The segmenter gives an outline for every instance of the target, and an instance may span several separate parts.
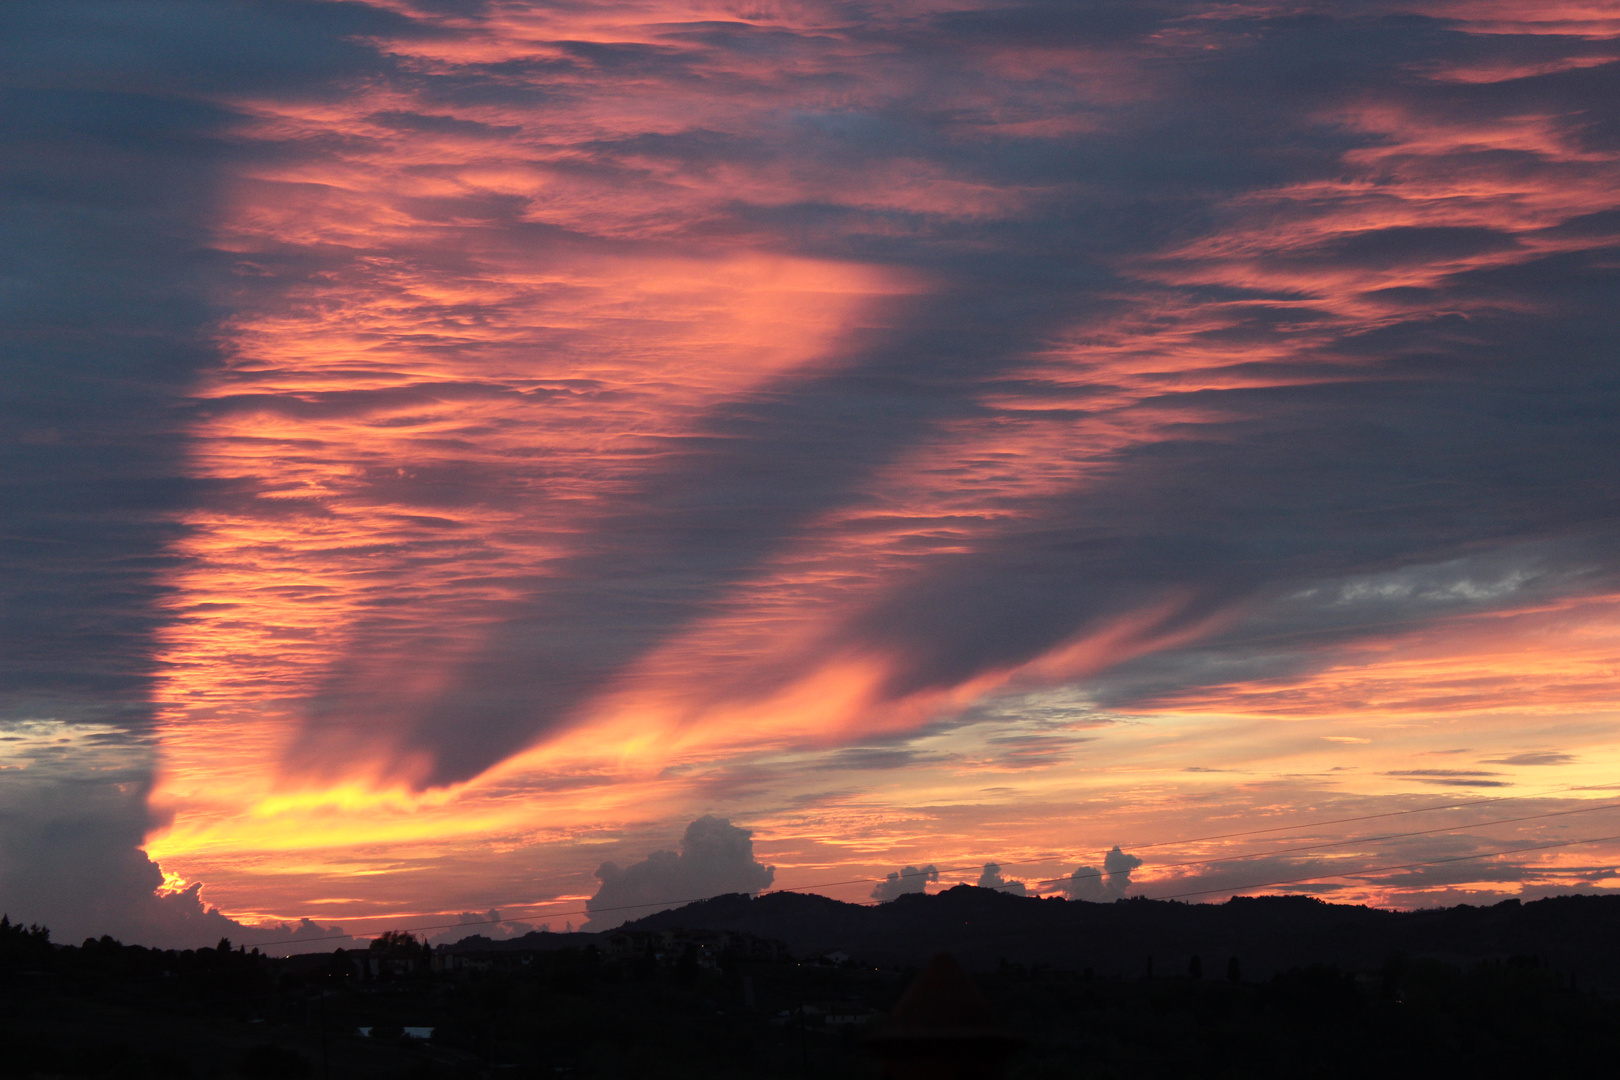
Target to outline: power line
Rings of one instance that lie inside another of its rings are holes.
[[[1619,840],[1620,836],[1607,836],[1551,843],[1462,856],[1445,857],[1389,866],[1368,868],[1234,887],[1184,892],[1159,896],[1137,898],[1164,901],[1192,896],[1226,893],[1236,894],[1271,886],[1300,884],[1346,877],[1355,877],[1418,867],[1492,858],[1503,855]],[[1084,918],[1034,926],[1003,927],[983,933],[987,936],[998,938],[1022,936],[1028,934],[1048,934],[1058,930],[1074,929],[1086,925]]]
[[[1226,839],[1373,820],[1450,809],[1464,808],[1500,802],[1545,797],[1575,791],[1612,789],[1615,785],[1588,785],[1584,786],[1568,786],[1531,794],[1502,796],[1342,818],[1304,824],[1246,830],[1168,841],[1128,845],[1136,851],[1160,847],[1184,845],[1219,839]]]
[[[1261,851],[1208,859],[1152,864],[1155,869],[1166,869],[1190,866],[1207,866],[1270,856],[1423,836],[1459,832],[1498,825],[1567,816],[1620,808],[1620,802],[1581,808],[1479,822],[1469,824],[1389,834],[1383,834]],[[1066,877],[1051,879],[1050,883],[1074,880],[1097,880],[1109,876],[1108,871],[1094,871],[1084,874],[1077,872]],[[988,887],[1000,891],[1024,885],[1023,881]],[[1006,863],[1011,866],[1033,864]],[[953,868],[938,872],[956,872]],[[811,885],[803,888],[822,887]]]
[[[1130,845],[1133,851],[1189,844],[1210,840],[1267,834],[1449,809],[1464,808],[1508,801],[1544,797],[1565,792],[1609,788],[1612,784],[1557,788],[1546,792],[1513,796],[1504,796],[1344,818],[1299,825],[1273,827],[1171,841]],[[1454,831],[1576,813],[1583,813],[1620,805],[1616,803],[1595,807],[1508,819],[1376,837],[1371,837],[1233,856],[1154,865],[1168,867],[1209,864],[1320,847],[1341,846],[1345,844]],[[882,882],[890,878],[886,876],[861,878],[801,885],[794,890],[837,887],[844,885]],[[912,873],[896,872],[896,879],[971,871],[982,867],[977,865],[919,870]],[[1006,867],[1035,866],[1066,860],[1054,859],[1037,862],[1006,861],[999,864]],[[1083,875],[1069,875],[1070,880],[1098,879],[1108,876],[1106,870]],[[622,907],[593,909],[599,911],[624,910],[634,907],[658,906],[652,903]],[[689,903],[713,897],[705,897],[695,900],[672,903]]]
[[[1185,892],[1145,898],[1156,900],[1167,900],[1216,893],[1231,892],[1236,893],[1254,889],[1285,885],[1300,884],[1346,877],[1354,877],[1420,867],[1491,858],[1504,855],[1620,840],[1620,835],[1615,835],[1514,848],[1493,852],[1450,857],[1301,878],[1266,882],[1234,888],[1227,887]]]
[[[1155,868],[1167,869],[1186,866],[1209,865],[1275,855],[1340,847],[1363,843],[1376,843],[1390,840],[1463,831],[1503,824],[1524,822],[1620,808],[1620,801],[1588,807],[1501,819],[1495,819],[1476,823],[1331,841],[1201,860],[1154,864]],[[1083,875],[1076,874],[1059,880],[1085,880],[1106,876],[1106,872]]]
[[[1609,803],[1603,805],[1462,825],[1330,842],[1202,860],[1193,860],[1158,865],[1165,868],[1216,864],[1252,858],[1361,843],[1372,843],[1415,836],[1448,833],[1497,825],[1573,815],[1620,807],[1620,803]],[[942,873],[960,873],[982,868],[976,865],[912,871],[912,873],[899,872],[881,877],[866,877],[800,885],[794,891],[822,888],[829,888],[852,884],[865,884],[916,877],[936,877]],[[654,907],[663,909],[716,899],[716,895],[678,900],[669,900],[547,913],[552,918],[576,915],[589,915]],[[506,919],[482,919],[404,928],[404,932],[418,932],[495,924],[510,921]],[[272,945],[305,943],[330,940],[353,940],[359,935],[337,934],[318,937],[293,938],[250,944],[255,948]],[[1295,879],[1290,881],[1263,883],[1243,888],[1260,888],[1283,884],[1294,884],[1354,875],[1348,873],[1326,875],[1316,878]],[[1513,796],[1424,808],[1429,810],[1478,805],[1534,796]],[[1063,880],[1085,880],[1100,879],[1109,875],[1104,871],[1081,875],[1072,875]],[[1221,888],[1197,892],[1181,893],[1154,899],[1169,899],[1227,891]],[[1424,811],[1412,810],[1364,816],[1344,821],[1365,820]],[[1279,831],[1283,829],[1267,829],[1226,835],[1252,835]],[[1538,848],[1523,848],[1494,853],[1505,854]],[[1615,838],[1599,838],[1588,841],[1574,841],[1569,843],[1586,843]],[[1491,854],[1460,857],[1466,859],[1491,857]],[[1459,858],[1436,860],[1434,864],[1459,860]],[[1032,865],[1009,862],[1007,866]],[[1380,871],[1375,869],[1356,873],[1375,873]],[[1142,845],[1137,848],[1152,846],[1168,846],[1168,842],[1164,845]],[[1545,847],[1568,846],[1563,844],[1552,844]],[[1431,863],[1414,863],[1409,866],[1427,865]],[[1585,790],[1582,788],[1566,788],[1561,790]],[[1319,826],[1330,822],[1314,823]],[[1312,826],[1295,826],[1301,829]],[[1190,840],[1182,843],[1197,842]]]

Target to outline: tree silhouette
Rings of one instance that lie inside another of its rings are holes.
[[[389,930],[384,932],[372,941],[369,946],[370,951],[388,953],[395,953],[404,952],[408,950],[414,952],[419,950],[422,943],[409,932]]]
[[[22,963],[49,957],[52,951],[49,939],[49,929],[37,924],[24,925],[20,923],[12,924],[8,915],[0,915],[0,964]]]

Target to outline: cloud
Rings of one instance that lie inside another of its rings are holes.
[[[0,908],[50,925],[57,941],[107,933],[142,944],[191,946],[254,933],[205,904],[197,885],[160,894],[164,873],[142,850],[147,834],[165,823],[146,806],[155,766],[151,732],[173,569],[184,518],[208,488],[191,473],[186,398],[221,361],[219,287],[232,276],[210,236],[223,181],[242,147],[228,133],[242,118],[236,104],[259,92],[318,98],[354,74],[388,63],[364,35],[410,31],[404,20],[363,4],[288,2],[121,4],[14,0],[0,13],[0,141],[0,319],[7,325],[6,372],[0,391],[0,725],[27,732],[27,767],[0,775]]]
[[[339,949],[366,948],[369,940],[346,935],[340,925],[322,926],[305,916],[295,926],[286,923],[255,926],[246,938],[232,938],[238,943],[260,948],[269,955],[293,955],[315,952],[329,952]]]
[[[755,894],[771,885],[776,868],[762,865],[754,858],[751,832],[717,816],[705,815],[687,826],[679,852],[660,850],[622,869],[612,861],[601,864],[594,874],[600,884],[596,894],[585,903],[590,916],[586,927],[597,930],[701,898],[730,893]]]
[[[920,868],[908,865],[901,870],[889,872],[884,880],[876,884],[870,894],[871,898],[880,901],[889,901],[906,894],[925,893],[928,882],[937,882],[940,874],[933,864]]]
[[[1143,860],[1139,857],[1125,853],[1124,854],[1118,845],[1106,853],[1104,859],[1104,869],[1108,879],[1109,886],[1120,892],[1128,885],[1130,873],[1143,864]]]
[[[495,940],[506,940],[522,936],[536,930],[549,930],[549,923],[538,926],[527,922],[504,919],[498,910],[490,909],[484,912],[462,912],[457,915],[458,927],[445,930],[427,940],[432,944],[452,944],[472,935],[479,935]]]
[[[1361,840],[1325,842],[1321,853],[1238,856],[1171,869],[1171,876],[1157,878],[1139,893],[1153,899],[1183,899],[1195,903],[1219,902],[1224,896],[1255,893],[1354,895],[1358,902],[1397,908],[1488,902],[1490,897],[1543,895],[1545,890],[1599,888],[1614,878],[1614,863],[1570,861],[1577,858],[1591,859],[1604,849],[1580,843],[1566,850],[1560,828],[1548,832],[1533,824],[1516,825],[1506,834],[1485,835],[1466,828],[1466,822],[1452,822],[1453,831],[1442,828],[1421,835],[1368,837]],[[1570,799],[1551,804],[1579,810],[1583,803]],[[1495,812],[1482,811],[1486,824]],[[1545,843],[1546,853],[1531,854]]]
[[[1084,865],[1078,866],[1070,875],[1048,884],[1073,900],[1086,900],[1096,902],[1108,902],[1123,896],[1130,883],[1130,874],[1144,862],[1141,858],[1124,852],[1117,845],[1104,855],[1102,870]]]
[[[1508,782],[1489,778],[1501,775],[1501,773],[1479,770],[1439,769],[1412,769],[1408,770],[1394,770],[1384,774],[1389,776],[1415,780],[1420,783],[1440,786],[1463,787],[1502,787],[1509,786]]]
[[[0,864],[0,909],[16,920],[47,925],[56,941],[70,943],[107,933],[129,943],[168,947],[212,946],[223,936],[241,943],[259,932],[225,916],[202,901],[200,882],[166,891],[163,871],[140,848],[151,818],[145,804],[151,766],[151,745],[144,739],[131,744],[119,728],[34,720],[0,726],[7,738],[0,750]]]
[[[1575,755],[1553,751],[1532,751],[1519,753],[1497,758],[1485,759],[1483,763],[1497,765],[1528,766],[1553,766],[1573,763],[1576,759]]]
[[[829,769],[870,770],[888,770],[910,766],[930,764],[948,760],[945,755],[927,753],[903,746],[861,746],[842,749],[829,757],[823,767]]]
[[[994,863],[986,863],[983,868],[981,875],[977,883],[977,887],[993,889],[1017,896],[1025,896],[1029,894],[1024,882],[1005,879],[1000,872],[1000,867]]]
[[[367,119],[383,126],[400,130],[455,134],[478,138],[489,138],[514,134],[521,129],[515,125],[492,125],[445,115],[431,115],[405,111],[383,111],[369,115]]]
[[[1456,594],[1388,580],[1499,548],[1604,532],[1573,494],[1591,487],[1575,447],[1613,438],[1586,391],[1608,329],[1602,233],[1574,256],[1538,247],[1541,231],[1603,211],[1559,193],[1574,162],[1546,153],[1509,178],[1476,154],[1480,126],[1517,130],[1519,107],[1493,90],[1437,74],[1478,61],[1479,43],[1453,21],[1326,15],[1318,22],[1172,3],[1072,13],[1056,5],[912,15],[836,32],[784,10],[766,24],[615,25],[613,41],[568,35],[525,54],[498,12],[476,8],[456,34],[510,46],[502,63],[375,64],[390,101],[308,121],[331,138],[367,146],[366,200],[451,230],[457,240],[424,254],[379,226],[349,266],[325,250],[262,294],[272,324],[316,295],[352,311],[400,301],[412,334],[454,353],[461,381],[518,398],[517,381],[479,380],[518,347],[546,348],[555,396],[509,406],[498,420],[399,444],[413,472],[363,491],[369,506],[481,504],[491,492],[563,544],[499,572],[512,591],[465,601],[482,623],[419,692],[365,661],[403,636],[434,634],[443,595],[360,620],[307,699],[287,769],[312,775],[354,758],[416,786],[459,781],[573,725],[716,611],[810,610],[788,648],[723,652],[677,693],[699,714],[814,678],[837,656],[879,662],[866,713],[925,714],[930,698],[1030,667],[1053,681],[1129,666],[1244,621],[1249,638],[1159,665],[1146,681],[1191,688],[1212,674],[1317,665],[1319,652],[1252,646],[1256,622],[1364,637],[1347,609],[1422,622],[1444,608],[1509,604],[1535,590],[1513,576],[1456,579]],[[665,413],[691,380],[664,342],[560,308],[525,323],[523,281],[609,257],[627,235],[671,253],[723,254],[743,234],[784,255],[904,269],[927,287],[889,293],[809,362],[681,404],[675,427]],[[557,481],[498,443],[504,425],[546,441],[578,423],[567,397],[613,414],[615,431],[658,434],[597,477],[588,459],[563,468],[585,513],[551,518],[521,497]],[[337,388],[338,372],[283,368],[280,392],[217,395],[320,430],[327,455],[353,449],[325,422],[361,418],[423,389],[380,358],[364,389]],[[776,561],[830,565],[879,519],[895,536],[870,587],[819,570],[792,581]],[[629,340],[663,391],[652,400],[593,360],[571,367],[557,357]],[[615,108],[635,78],[683,102],[689,126],[654,130]],[[480,187],[486,158],[549,162],[546,199]],[[1546,312],[1516,299],[1536,290],[1563,298],[1556,362],[1518,363]],[[1475,175],[1484,194],[1437,221],[1419,175]],[[1564,454],[1548,449],[1526,401],[1584,403],[1578,413]],[[1588,71],[1537,88],[1596,124],[1607,115]],[[418,137],[467,191],[426,201],[416,189]],[[1015,53],[1033,43],[1065,53],[1064,78],[1014,79]],[[848,97],[834,110],[784,71],[845,71]],[[367,572],[409,581],[422,549],[368,534],[391,553]],[[1373,583],[1373,593],[1299,605],[1288,598],[1329,581]],[[1061,764],[1061,745],[1008,746],[1008,767]],[[288,266],[298,228],[259,241],[268,265]],[[594,103],[586,130],[550,134],[547,119]],[[481,535],[437,548],[444,562],[503,541]],[[305,218],[350,213],[336,183]],[[1164,42],[1190,33],[1204,45],[1196,65]],[[894,64],[874,78],[863,59],[878,39]],[[1502,477],[1532,474],[1524,501],[1502,495]],[[1570,553],[1541,576],[1573,590]],[[407,262],[420,280],[410,287],[374,267]],[[1372,215],[1363,195],[1376,181],[1389,214]],[[1065,672],[1043,663],[1092,640]],[[329,151],[314,144],[289,151],[320,167]],[[479,446],[497,468],[459,468]],[[781,582],[775,599],[749,593],[761,579]],[[1092,71],[1100,42],[1118,62]],[[1547,290],[1558,274],[1582,288]]]
[[[1343,891],[1351,886],[1342,876],[1346,868],[1328,859],[1314,858],[1260,857],[1216,864],[1204,870],[1189,870],[1177,876],[1158,880],[1139,890],[1139,894],[1154,899],[1184,899],[1190,903],[1217,903],[1225,895],[1259,892],[1286,894],[1324,895]],[[1280,885],[1267,883],[1298,880],[1298,884]]]
[[[874,773],[909,762],[878,739],[971,709],[986,696],[1072,688],[1097,709],[1363,712],[1367,703],[1429,716],[1521,704],[1532,679],[1485,658],[1368,684],[1343,674],[1429,630],[1455,647],[1463,621],[1578,604],[1620,584],[1620,393],[1614,385],[1620,67],[1599,35],[1480,32],[1463,8],[1435,17],[1339,4],[1313,12],[1177,2],[888,7],[861,15],[797,4],[685,25],[563,5],[517,22],[511,5],[178,1],[155,5],[17,0],[4,6],[0,289],[13,365],[0,391],[1,714],[147,733],[160,705],[201,762],[184,783],[220,806],[251,797],[218,748],[247,728],[286,753],[271,784],[451,788],[533,747],[589,744],[630,771],[676,743],[712,760],[765,743]],[[7,827],[25,867],[54,858],[27,836],[62,819],[68,850],[125,860],[120,889],[144,897],[152,758],[128,746],[128,797],[95,794],[99,825],[48,798]],[[1041,730],[986,741],[992,767],[1060,769],[1079,741]],[[1537,709],[1606,695],[1611,681],[1594,662]],[[1488,772],[1405,774],[1425,786],[1502,786]],[[731,789],[750,798],[790,770],[780,764]]]
[[[178,0],[155,8],[100,2],[64,6],[44,0],[17,0],[7,5],[7,32],[0,56],[13,77],[58,88],[91,86],[114,91],[139,90],[178,98],[231,92],[321,94],[332,92],[343,79],[387,65],[387,61],[367,39],[376,35],[411,35],[414,23],[372,5],[314,0],[256,0],[220,6],[204,0]]]

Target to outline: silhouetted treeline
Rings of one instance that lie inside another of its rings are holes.
[[[43,928],[0,924],[0,1076],[66,1080],[313,1080],[637,1077],[772,1080],[878,1077],[878,1064],[866,1048],[920,965],[904,959],[882,964],[862,950],[920,951],[941,946],[976,960],[975,981],[1023,1048],[1007,1065],[1007,1080],[1059,1077],[1116,1078],[1480,1077],[1606,1073],[1620,1057],[1620,998],[1552,960],[1564,943],[1584,937],[1595,957],[1612,946],[1620,905],[1577,899],[1401,915],[1287,899],[1196,907],[1140,901],[1103,905],[1033,901],[967,888],[868,909],[802,895],[711,901],[596,935],[540,935],[501,944],[477,937],[438,950],[399,932],[364,948],[276,959],[223,942],[216,948],[169,952],[99,940],[53,946]],[[1393,946],[1373,963],[1323,960],[1317,951],[1366,955]],[[1057,930],[1022,946],[1032,925]],[[1114,969],[1098,959],[1116,954],[1132,961]],[[796,949],[764,936],[773,928]]]
[[[1220,975],[1235,956],[1245,977],[1258,980],[1303,964],[1332,964],[1344,970],[1376,970],[1392,956],[1429,957],[1464,967],[1479,961],[1527,957],[1584,984],[1620,993],[1620,896],[1575,896],[1403,912],[1328,903],[1306,897],[1237,898],[1219,905],[1133,899],[1104,903],[1023,897],[962,885],[934,895],[911,894],[874,907],[845,903],[815,895],[783,892],[752,898],[740,894],[699,902],[627,923],[620,929],[650,931],[672,927],[743,932],[784,941],[799,956],[837,949],[877,966],[919,965],[936,952],[949,950],[971,969],[994,968],[1002,959],[1128,977],[1147,975],[1151,956],[1158,974],[1182,974],[1196,954],[1210,975]]]

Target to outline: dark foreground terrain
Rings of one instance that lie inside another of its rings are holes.
[[[499,945],[475,939],[437,951],[395,934],[368,950],[275,959],[229,947],[179,952],[127,946],[105,939],[64,948],[25,928],[0,925],[0,1076],[278,1080],[305,1077],[877,1077],[881,1070],[864,1045],[914,975],[914,963],[874,963],[855,949],[816,957],[748,931],[678,926],[677,911],[603,935],[552,935]],[[1077,967],[1010,959],[981,964],[975,979],[1024,1046],[1005,1069],[1008,1078],[1286,1077],[1610,1075],[1620,1060],[1620,1000],[1535,950],[1467,956],[1460,937],[1390,951],[1375,964],[1351,966],[1317,954],[1337,948],[1373,949],[1366,937],[1316,942],[1295,936],[1298,964],[1260,972],[1213,942],[1194,955],[1151,940],[1096,942],[1100,955],[1141,956],[1139,972]],[[1620,903],[1462,909],[1455,925],[1486,926],[1502,945],[1536,945],[1526,926],[1545,924],[1548,947],[1572,932],[1598,939],[1615,932]],[[979,904],[985,912],[1008,910],[995,893],[958,893],[907,901],[920,926]],[[1280,901],[1274,916],[1278,934],[1326,915],[1360,925],[1363,910]],[[1215,919],[1226,909],[1245,927],[1262,908],[1214,905],[1190,912],[1137,910],[1133,920]],[[914,935],[919,948],[951,944],[949,928]],[[991,937],[962,937],[970,956]],[[1075,905],[1074,914],[1097,915],[1104,905]],[[1081,945],[1053,941],[1054,958]]]

